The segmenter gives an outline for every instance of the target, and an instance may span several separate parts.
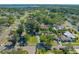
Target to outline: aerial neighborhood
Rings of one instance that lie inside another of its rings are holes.
[[[1,8],[0,6],[0,53],[3,54],[78,54],[79,52],[79,8],[76,4],[75,6],[69,5],[71,6],[65,5],[55,5],[57,6],[51,5],[39,5],[36,7],[24,7],[24,4],[22,8],[22,5],[20,8],[20,6],[16,8],[17,7],[9,8],[11,7]]]

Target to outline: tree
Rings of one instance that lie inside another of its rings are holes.
[[[22,33],[24,28],[23,27],[21,23],[16,31],[19,35],[20,37]]]
[[[40,39],[42,42],[46,42],[48,40],[46,36],[47,35],[40,35]]]
[[[15,19],[14,20],[13,16],[8,16],[9,19],[8,20],[9,25],[14,23]]]
[[[35,35],[38,31],[39,33],[39,23],[35,20],[27,20],[27,23],[26,21],[25,26],[26,32],[32,35]]]

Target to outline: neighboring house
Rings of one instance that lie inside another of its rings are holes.
[[[57,40],[58,44],[60,40],[62,42],[73,42],[75,40],[73,38],[67,37],[63,35],[57,39],[58,41]]]
[[[48,25],[46,25],[42,23],[40,26],[41,29],[48,29]]]
[[[53,29],[57,30],[61,30],[65,28],[64,27],[63,25],[55,25],[54,24]]]
[[[62,39],[62,42],[73,42],[73,39],[69,38],[64,38],[66,39]]]
[[[64,29],[64,26],[62,25],[58,25],[57,24],[56,29],[60,30]]]
[[[71,33],[68,31],[67,30],[64,34],[66,37],[71,38],[75,38],[75,36]]]
[[[66,29],[73,28],[72,24],[70,22],[66,21],[65,21],[63,25],[65,28]]]

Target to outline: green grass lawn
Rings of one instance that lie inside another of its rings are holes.
[[[61,44],[64,46],[79,46],[79,43],[73,42],[71,43],[67,43],[69,44],[63,43]]]
[[[33,36],[29,38],[28,41],[28,45],[36,45],[38,43],[36,38],[37,37]]]

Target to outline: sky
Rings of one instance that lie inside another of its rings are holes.
[[[0,0],[0,4],[79,4],[79,0]]]

